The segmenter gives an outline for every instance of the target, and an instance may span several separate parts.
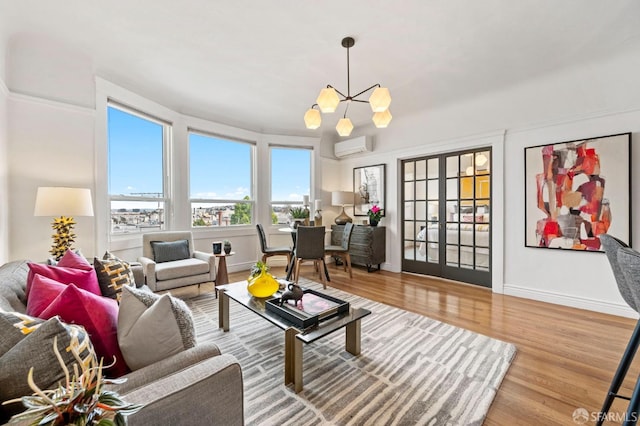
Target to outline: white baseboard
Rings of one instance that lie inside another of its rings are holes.
[[[507,295],[519,297],[583,309],[620,316],[637,319],[639,315],[635,311],[626,304],[622,304],[607,302],[586,298],[562,294],[540,290],[535,290],[515,285],[504,284],[504,294]]]

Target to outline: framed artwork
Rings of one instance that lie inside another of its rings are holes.
[[[525,246],[542,248],[581,251],[602,251],[598,235],[608,233],[630,244],[631,238],[631,133],[620,134],[530,147],[525,148]]]
[[[385,164],[376,165],[354,168],[354,179],[353,179],[355,198],[354,207],[354,216],[366,216],[369,209],[375,204],[384,210],[382,216],[385,216]]]

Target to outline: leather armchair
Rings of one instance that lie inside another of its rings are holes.
[[[163,231],[143,234],[143,256],[138,259],[142,266],[147,285],[153,292],[208,282],[215,282],[216,276],[216,266],[214,254],[194,250],[192,233],[188,231]],[[153,247],[152,242],[176,242],[182,240],[187,240],[189,249],[188,258],[161,262],[157,262]]]

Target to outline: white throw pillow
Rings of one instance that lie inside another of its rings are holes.
[[[171,356],[191,347],[195,346],[195,332],[191,312],[184,302],[167,294],[161,296],[126,286],[122,289],[118,320],[118,342],[125,361],[131,370],[136,370]]]

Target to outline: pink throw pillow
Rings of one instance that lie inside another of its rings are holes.
[[[87,259],[72,250],[67,250],[60,260],[56,266],[61,267],[71,268],[83,270],[92,270],[93,266],[89,263]]]
[[[63,290],[39,316],[43,319],[48,319],[56,315],[60,317],[63,322],[82,325],[89,335],[97,356],[104,359],[104,365],[111,364],[115,356],[116,362],[112,367],[105,369],[107,377],[120,377],[129,371],[118,345],[117,336],[118,305],[115,300],[96,295],[70,284]]]
[[[79,288],[86,290],[97,295],[101,295],[100,289],[96,273],[93,269],[87,270],[55,266],[33,263],[28,263],[30,271],[27,278],[26,295],[28,299],[33,279],[36,273],[64,284],[74,284]]]
[[[36,273],[32,281],[30,296],[27,301],[27,309],[26,311],[28,315],[38,317],[56,298],[62,291],[66,289],[67,285],[43,276]]]

